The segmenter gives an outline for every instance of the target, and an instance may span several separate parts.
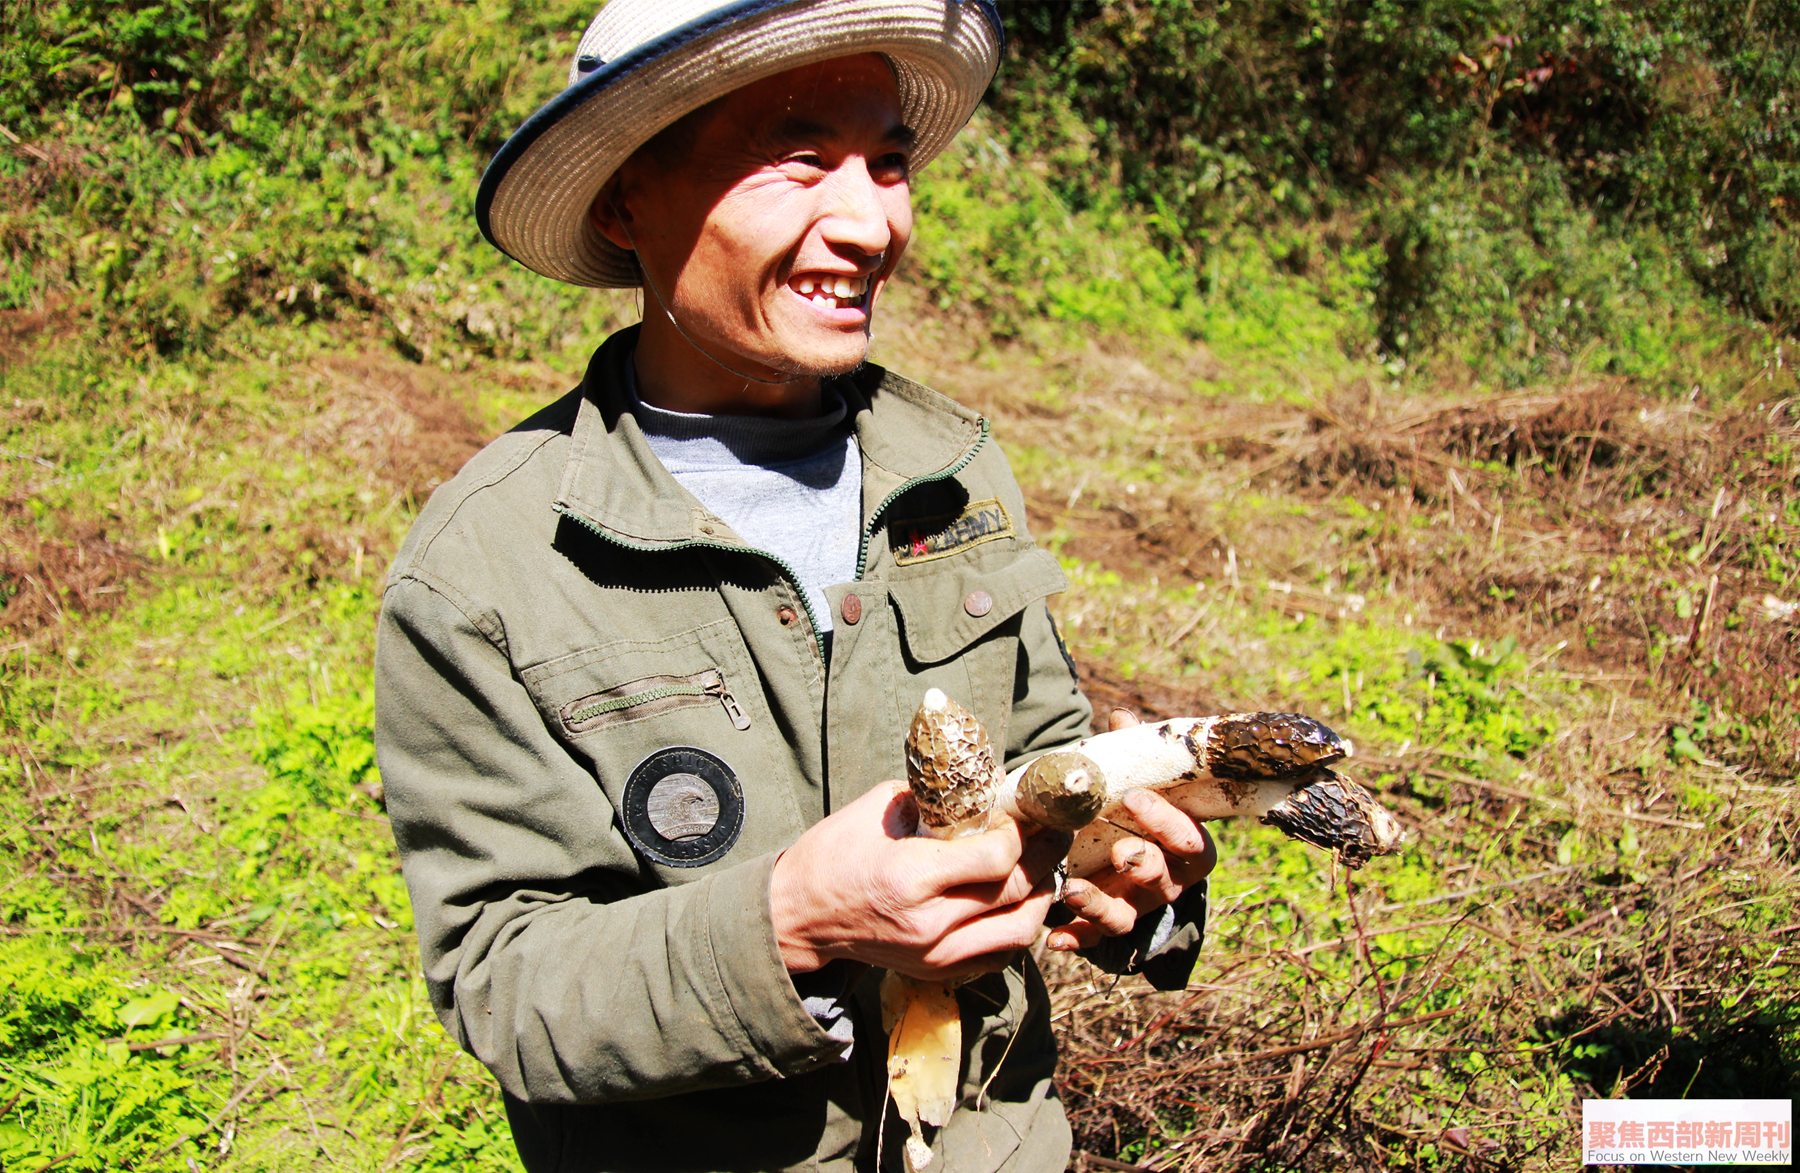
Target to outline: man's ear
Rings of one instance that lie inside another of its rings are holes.
[[[632,221],[631,213],[621,192],[619,176],[615,174],[607,181],[588,209],[588,221],[603,237],[618,248],[628,251],[636,250],[630,232]]]

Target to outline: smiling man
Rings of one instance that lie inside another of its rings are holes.
[[[391,570],[377,653],[379,757],[434,1003],[447,1030],[499,1077],[523,1163],[536,1170],[898,1169],[905,1135],[885,1098],[885,1045],[876,990],[881,969],[963,979],[962,1102],[933,1140],[938,1165],[957,1170],[1061,1170],[1068,1156],[1042,979],[1024,950],[1044,925],[1065,840],[1004,827],[954,843],[915,838],[904,784],[903,729],[927,687],[941,687],[981,717],[1011,767],[1083,735],[1090,715],[1044,605],[1065,579],[1026,533],[1024,501],[983,420],[931,391],[866,363],[872,318],[911,234],[910,176],[962,126],[994,72],[1001,34],[991,6],[954,0],[612,0],[584,34],[568,86],[495,156],[477,201],[484,233],[519,262],[558,281],[644,289],[645,321],[605,341],[579,387],[487,448],[428,503]],[[1108,878],[1070,884],[1049,942],[1179,987],[1191,966],[1211,845],[1192,821],[1154,798],[1133,808],[1155,842],[1125,841]]]

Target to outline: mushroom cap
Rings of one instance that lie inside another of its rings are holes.
[[[1322,779],[1302,787],[1262,816],[1261,822],[1274,826],[1291,836],[1333,852],[1348,868],[1355,869],[1378,855],[1389,854],[1399,850],[1405,835],[1400,825],[1364,787],[1326,769]]]
[[[1347,757],[1348,747],[1333,731],[1311,717],[1290,713],[1232,714],[1213,725],[1203,760],[1213,776],[1233,780],[1282,779],[1309,773]]]
[[[906,741],[908,780],[919,810],[921,823],[928,832],[953,829],[972,820],[984,820],[995,804],[1002,776],[986,731],[975,716],[937,689],[930,689],[912,721]]]

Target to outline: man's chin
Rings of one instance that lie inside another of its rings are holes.
[[[856,345],[806,351],[785,354],[768,365],[790,378],[825,378],[850,374],[864,365],[868,357],[869,339],[864,335],[859,337]]]

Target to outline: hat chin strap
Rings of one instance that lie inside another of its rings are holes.
[[[766,386],[784,386],[821,376],[797,374],[785,378],[767,379],[738,370],[707,350],[686,330],[674,315],[669,301],[656,286],[641,258],[642,254],[635,242],[627,220],[609,196],[615,219],[631,244],[640,277],[678,334],[696,351],[733,376]]]

